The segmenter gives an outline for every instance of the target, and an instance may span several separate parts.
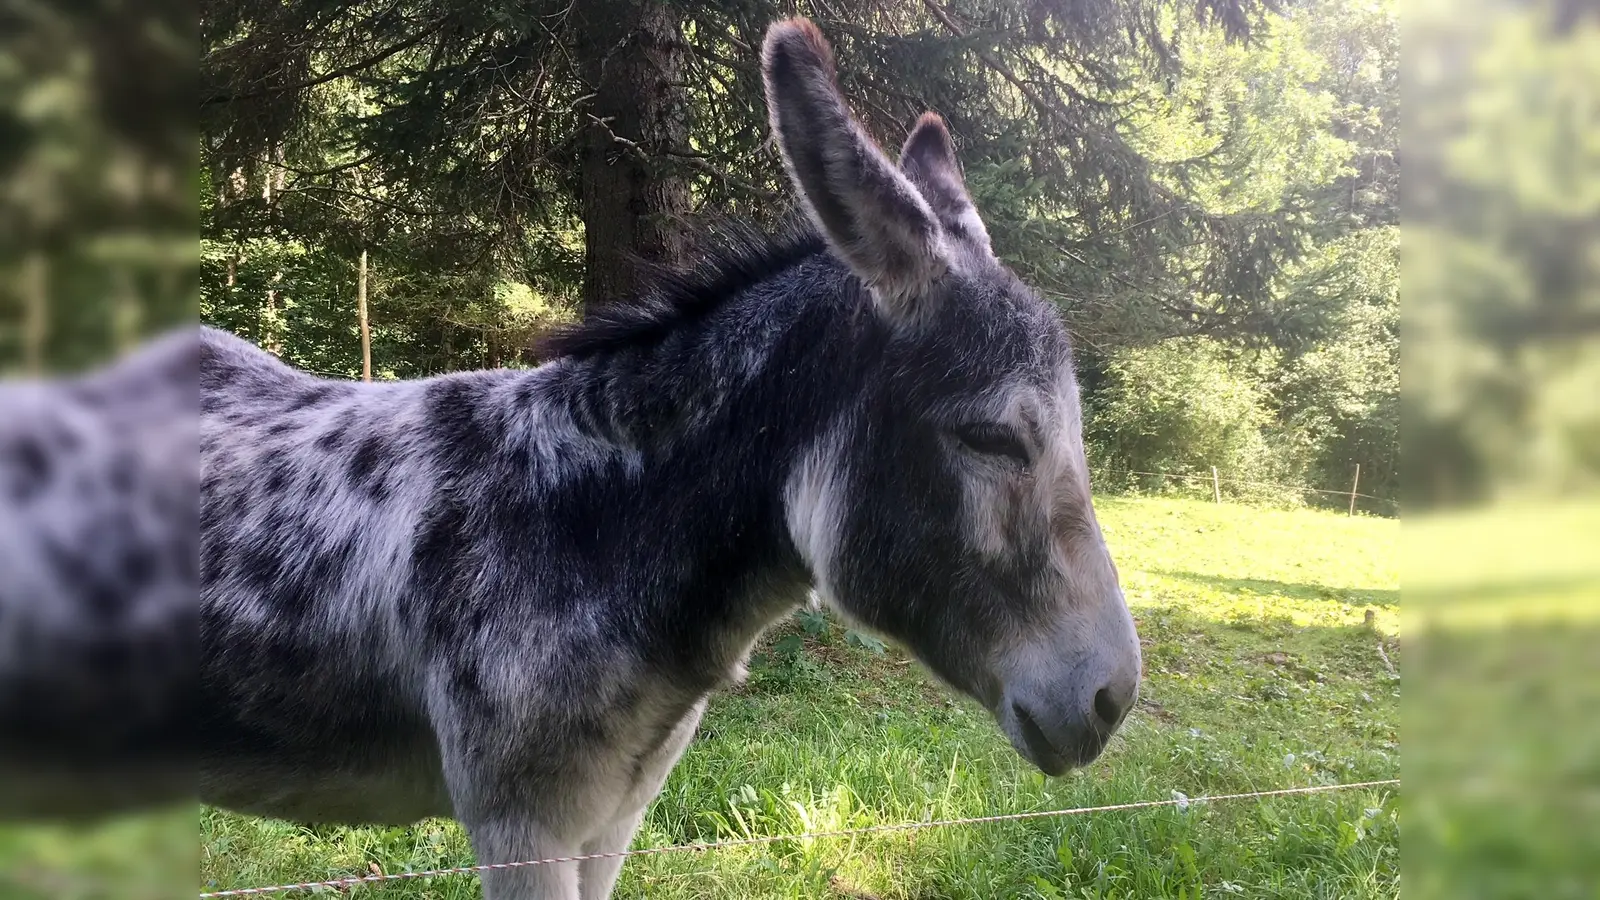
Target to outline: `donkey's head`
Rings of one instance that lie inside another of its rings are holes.
[[[763,65],[770,118],[790,176],[828,244],[865,287],[884,336],[865,389],[790,476],[785,499],[790,530],[825,600],[856,620],[905,642],[930,668],[989,708],[1021,754],[1055,775],[1095,759],[1135,701],[1140,671],[1138,640],[1091,504],[1078,397],[1067,336],[1057,313],[998,262],[966,189],[947,128],[937,115],[924,114],[904,144],[898,164],[887,158],[852,117],[836,85],[830,48],[813,24],[796,19],[772,26],[764,44]]]

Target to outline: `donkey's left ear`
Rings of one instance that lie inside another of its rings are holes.
[[[930,111],[922,115],[903,145],[900,157],[900,167],[916,186],[934,212],[945,232],[953,241],[974,245],[986,254],[991,252],[989,235],[967,190],[961,168],[956,156],[951,135],[942,118]]]

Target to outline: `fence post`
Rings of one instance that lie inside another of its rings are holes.
[[[1358,462],[1355,467],[1355,472],[1350,496],[1349,515],[1353,516],[1355,511],[1357,498],[1357,490],[1359,485],[1360,469],[1360,465]]]
[[[1213,479],[1214,499],[1217,504],[1220,504],[1220,484],[1218,476],[1218,471],[1216,466],[1211,467]]]

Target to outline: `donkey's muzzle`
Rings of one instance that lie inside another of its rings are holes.
[[[1137,672],[1132,677],[1116,676],[1091,690],[1031,690],[1026,686],[1007,690],[1000,723],[1018,751],[1048,775],[1056,776],[1091,763],[1100,755],[1112,735],[1125,719],[1137,696]]]

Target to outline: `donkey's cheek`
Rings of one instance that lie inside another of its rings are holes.
[[[1025,475],[1008,474],[997,482],[988,478],[966,476],[963,481],[962,528],[965,545],[986,563],[997,564],[1014,560],[1020,548],[1025,547],[1035,530],[1029,508],[1032,498],[1032,479]]]
[[[1006,479],[1000,492],[1003,536],[1007,548],[1015,555],[1039,543],[1048,527],[1048,520],[1039,501],[1036,482],[1031,472],[1023,471]]]

